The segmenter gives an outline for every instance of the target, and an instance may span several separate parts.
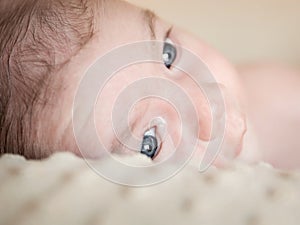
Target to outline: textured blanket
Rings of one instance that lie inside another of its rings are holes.
[[[225,169],[210,168],[206,173],[199,173],[195,167],[188,166],[176,176],[161,184],[142,188],[130,188],[111,183],[95,173],[84,161],[70,154],[59,153],[44,161],[27,161],[23,158],[18,156],[5,155],[0,160],[0,225],[7,225],[51,225],[74,225],[79,224],[116,225],[120,224],[137,225],[159,224],[166,225],[186,224],[255,225],[287,225],[300,224],[300,172],[284,172],[275,170],[264,164],[253,166],[234,164]],[[100,161],[104,166],[108,166],[105,161]],[[154,174],[160,171],[153,171]]]

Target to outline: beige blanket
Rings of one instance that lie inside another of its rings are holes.
[[[114,184],[100,177],[88,167],[84,160],[79,159],[72,155],[63,153],[55,155],[45,161],[27,161],[22,157],[6,155],[0,159],[0,225],[35,225],[74,225],[78,224],[125,225],[148,225],[156,224],[167,225],[186,224],[255,225],[287,225],[300,224],[300,173],[276,171],[267,165],[248,166],[241,164],[235,164],[226,169],[218,169],[212,168],[205,173],[199,173],[195,167],[188,166],[175,177],[162,184],[145,188],[128,188]],[[105,165],[105,161],[99,162]]]

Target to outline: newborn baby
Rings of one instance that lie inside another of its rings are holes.
[[[40,159],[48,156],[57,151],[69,151],[81,156],[99,159],[103,154],[102,149],[93,149],[93,143],[86,137],[86,149],[79,150],[73,130],[72,116],[74,99],[79,85],[88,68],[101,56],[122,45],[149,40],[156,40],[165,43],[161,50],[162,58],[161,63],[141,63],[129,66],[119,71],[107,82],[95,107],[95,126],[104,146],[111,152],[130,154],[129,150],[118,141],[113,129],[111,116],[114,104],[122,89],[140,79],[155,75],[156,77],[166,79],[175,83],[185,91],[195,106],[199,120],[194,122],[201,128],[199,133],[195,134],[199,140],[196,151],[196,156],[201,157],[204,152],[203,144],[211,140],[212,112],[204,93],[193,83],[193,79],[174,67],[173,63],[180,60],[180,55],[176,50],[176,46],[181,46],[193,52],[207,65],[223,92],[226,109],[226,125],[224,144],[229,147],[223,149],[215,163],[220,166],[226,159],[239,158],[248,162],[264,161],[280,168],[295,168],[300,165],[300,152],[297,138],[300,127],[300,108],[299,95],[300,75],[291,70],[272,66],[254,66],[241,68],[237,71],[220,55],[201,40],[163,21],[150,11],[141,9],[119,0],[73,0],[61,1],[17,0],[13,1],[1,0],[0,5],[0,48],[1,52],[0,79],[1,83],[0,96],[0,145],[1,153],[21,154],[27,158]],[[141,154],[145,154],[155,161],[159,161],[173,152],[180,139],[180,119],[171,104],[156,98],[150,98],[139,102],[135,105],[128,116],[128,124],[131,131],[140,141]],[[154,118],[161,118],[167,126],[168,139],[159,139],[159,129],[148,124]],[[85,122],[90,118],[82,118],[81,135],[85,137]],[[103,74],[107,71],[98,71]]]

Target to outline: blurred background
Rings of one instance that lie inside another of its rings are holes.
[[[153,10],[156,14],[170,22],[186,29],[197,35],[219,51],[234,63],[239,64],[262,62],[270,62],[281,63],[290,65],[300,67],[300,0],[229,0],[225,1],[215,0],[135,0],[127,0],[136,5]]]

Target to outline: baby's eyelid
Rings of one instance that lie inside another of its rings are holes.
[[[157,153],[155,158],[152,159],[154,159],[158,156],[159,156],[162,150],[163,146],[164,139],[163,136],[162,132],[159,128],[155,126],[156,139],[157,139],[158,146]]]
[[[175,44],[170,37],[169,37],[165,39],[165,43],[168,43],[174,46],[175,46]]]

